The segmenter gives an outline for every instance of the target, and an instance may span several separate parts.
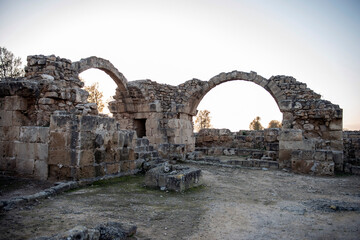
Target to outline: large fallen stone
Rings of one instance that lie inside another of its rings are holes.
[[[201,170],[196,168],[178,165],[163,164],[162,166],[156,167],[151,169],[146,173],[145,178],[145,185],[149,187],[158,188],[162,190],[169,190],[178,192],[182,192],[190,188],[198,186],[202,184],[201,177]]]
[[[84,226],[77,226],[70,230],[64,233],[57,234],[50,237],[39,237],[32,240],[118,240],[137,239],[133,236],[136,234],[137,228],[135,225],[131,225],[117,222],[109,222],[104,224],[101,224],[94,228],[88,228]]]

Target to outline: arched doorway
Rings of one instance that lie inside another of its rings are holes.
[[[79,74],[79,78],[83,81],[85,85],[84,87],[89,93],[91,95],[89,101],[97,103],[98,107],[99,113],[107,115],[112,117],[112,114],[109,109],[109,103],[114,100],[114,96],[116,92],[117,85],[112,78],[102,71],[100,70],[91,68]]]
[[[211,119],[211,124],[213,128],[225,128],[229,129],[233,132],[236,132],[240,130],[248,130],[250,122],[257,116],[261,117],[262,127],[267,128],[270,121],[273,120],[282,121],[282,115],[276,102],[270,94],[261,87],[251,82],[241,81],[232,81],[218,85],[207,93],[200,102],[197,108],[198,111],[207,109],[206,110],[210,111]]]

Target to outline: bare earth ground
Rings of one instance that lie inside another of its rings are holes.
[[[102,222],[115,221],[131,223],[138,226],[137,237],[141,239],[293,239],[360,239],[360,176],[319,177],[299,175],[275,170],[267,171],[195,165],[203,170],[204,187],[200,187],[181,194],[143,188],[143,176],[125,177],[95,184],[91,186],[67,192],[57,196],[24,206],[20,206],[10,211],[0,213],[0,239],[26,239],[38,236],[50,236],[55,233],[66,231],[78,225],[92,227]]]

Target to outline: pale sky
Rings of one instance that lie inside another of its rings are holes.
[[[26,62],[26,56],[37,54],[49,55],[53,54],[75,61],[91,56],[96,56],[107,59],[129,80],[149,79],[162,83],[177,85],[193,78],[207,80],[221,72],[236,70],[249,72],[254,71],[266,78],[276,75],[289,75],[304,83],[328,100],[344,109],[344,128],[360,130],[360,1],[356,0],[181,0],[120,0],[116,1],[44,0],[0,0],[0,46],[5,47]],[[281,121],[282,116],[274,100],[267,91],[252,83],[237,81],[217,86],[207,94],[199,106],[199,110],[207,109],[211,112],[213,128],[228,128],[234,131],[248,128],[249,124],[256,116],[260,116],[265,127],[272,118]],[[97,79],[106,94],[114,95],[115,89],[112,80],[104,73],[97,70],[88,70],[82,75],[86,79]]]

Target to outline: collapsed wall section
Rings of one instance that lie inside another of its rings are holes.
[[[203,129],[195,134],[196,144],[196,151],[200,151],[206,155],[212,155],[219,156],[223,155],[228,156],[237,156],[245,158],[258,159],[263,159],[275,161],[278,161],[279,149],[279,142],[278,137],[281,129],[274,128],[272,129],[268,129],[255,131],[247,130],[241,130],[237,132],[232,132],[227,129]]]
[[[85,116],[69,114],[61,112],[51,116],[50,131],[49,154],[49,178],[58,180],[61,179],[69,179],[76,180],[86,178],[92,178],[107,175],[130,172],[140,167],[142,162],[135,162],[136,135],[134,131],[124,130],[120,130],[120,126],[114,119],[105,117],[93,116]]]
[[[137,140],[135,130],[120,130],[120,125],[115,119],[97,115],[97,104],[87,102],[88,93],[83,89],[83,83],[79,80],[77,71],[70,60],[53,56],[34,55],[28,57],[28,64],[25,69],[26,77],[14,79],[0,79],[0,171],[34,178],[58,180],[69,179],[75,180],[122,173],[132,173],[142,166],[144,162],[157,157],[157,152],[151,147],[146,139]]]

